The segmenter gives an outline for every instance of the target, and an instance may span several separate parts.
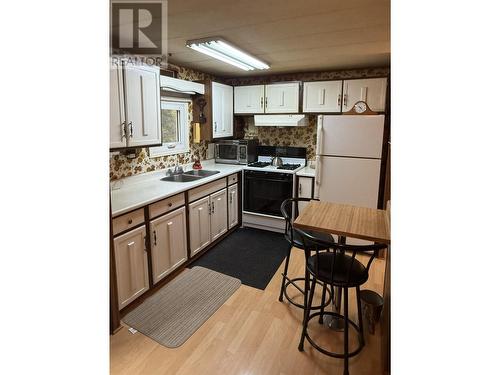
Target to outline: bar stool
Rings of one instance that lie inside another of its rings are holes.
[[[283,201],[280,208],[282,214],[285,219],[285,238],[290,244],[286,257],[280,293],[279,302],[283,301],[283,295],[293,305],[305,310],[307,299],[307,292],[310,286],[310,281],[309,274],[306,270],[305,277],[299,277],[291,279],[288,276],[288,269],[292,246],[301,249],[305,249],[301,236],[296,234],[292,224],[292,208],[294,204],[298,214],[298,202],[308,202],[312,199],[306,198],[290,198]],[[332,235],[314,231],[307,231],[308,235],[315,239],[318,244],[318,251],[326,251],[335,244]],[[322,297],[322,301],[321,305],[311,307],[311,310],[316,310],[324,308],[331,302],[333,294],[324,283],[319,283],[323,286]],[[287,295],[287,287],[291,284],[305,296],[303,305],[294,301]],[[295,282],[304,280],[305,284],[305,290],[299,287]],[[328,297],[326,300],[326,293],[328,293]]]
[[[335,242],[332,246],[333,252],[320,252],[323,244],[304,230],[295,229],[296,235],[300,236],[305,246],[306,268],[306,274],[309,273],[312,279],[312,283],[306,306],[302,333],[298,349],[303,352],[305,338],[317,350],[326,355],[338,358],[344,358],[344,375],[349,375],[348,366],[349,358],[358,354],[365,345],[363,329],[363,325],[360,296],[360,286],[368,280],[370,266],[380,250],[384,249],[388,246],[384,244],[365,245],[361,246]],[[309,335],[307,330],[309,321],[319,315],[321,322],[324,315],[329,315],[335,318],[344,320],[344,349],[343,353],[330,352],[318,345]],[[344,291],[344,315],[331,311],[324,311],[323,306],[319,312],[311,314],[311,306],[316,283],[320,281],[331,286],[332,290],[336,287]],[[357,305],[358,321],[358,326],[348,317],[348,288],[355,288]],[[353,351],[349,353],[349,325],[351,325],[358,334],[359,346]],[[366,268],[359,260],[355,259],[358,252],[370,255]],[[347,250],[351,255],[346,254]]]

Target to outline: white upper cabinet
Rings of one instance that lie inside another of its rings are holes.
[[[239,86],[234,87],[234,104],[235,108],[234,113],[238,114],[291,113],[299,113],[299,100],[300,82],[292,82],[290,83],[284,83],[265,85]]]
[[[124,66],[118,62],[114,62],[111,68],[110,77],[110,149],[148,146],[161,145],[161,122],[160,99],[160,72],[158,67],[129,65]]]
[[[127,137],[124,98],[123,77],[121,67],[115,60],[112,64],[110,71],[110,149],[127,147]]]
[[[238,86],[234,87],[234,113],[242,114],[246,113],[253,114],[264,113],[264,112],[265,85],[254,85],[252,86]]]
[[[367,103],[371,110],[378,112],[384,112],[385,110],[386,93],[387,85],[387,78],[373,78],[369,79],[361,79],[345,80],[344,82],[342,106],[342,112],[349,112],[357,101],[364,101]]]
[[[324,113],[336,112],[340,113],[342,108],[341,106],[342,94],[342,80],[336,81],[326,81],[304,82],[303,93],[303,112]]]
[[[169,274],[187,260],[186,216],[184,206],[176,210],[151,221],[150,226],[152,265],[153,282],[156,283]]]
[[[212,116],[213,138],[229,137],[233,135],[233,87],[215,82],[212,82]]]
[[[293,82],[291,83],[285,83],[266,85],[265,88],[265,113],[299,113],[299,98],[300,82]]]
[[[129,129],[129,146],[132,147],[154,145],[161,145],[161,122],[159,81],[160,73],[157,67],[141,66],[139,67],[126,67],[124,73],[127,121]]]

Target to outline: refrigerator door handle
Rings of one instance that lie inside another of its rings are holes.
[[[315,185],[318,187],[320,187],[319,186],[321,182],[321,155],[316,155],[315,177]],[[317,187],[314,191],[319,193],[319,190]],[[314,194],[317,195],[319,196],[319,194]]]
[[[322,150],[323,130],[323,116],[321,115],[318,116],[317,133],[317,148],[316,153],[317,155],[321,155],[322,154]]]

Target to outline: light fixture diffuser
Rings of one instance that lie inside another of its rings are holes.
[[[232,65],[247,71],[257,69],[261,70],[265,69],[269,69],[269,65],[234,46],[220,38],[204,38],[206,39],[193,40],[187,41],[186,46],[200,52],[224,62]]]

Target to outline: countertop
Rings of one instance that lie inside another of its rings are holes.
[[[315,177],[315,169],[311,168],[309,163],[308,165],[298,171],[297,171],[296,175],[298,176],[311,177]]]
[[[215,163],[213,160],[206,160],[202,162],[203,169],[220,171],[220,173],[191,182],[177,182],[161,181],[161,178],[165,177],[166,169],[150,172],[135,176],[128,177],[115,181],[111,181],[111,200],[112,216],[114,217],[157,201],[188,190],[240,171],[244,168],[240,165],[235,165]],[[187,172],[192,169],[192,164],[184,166]]]

